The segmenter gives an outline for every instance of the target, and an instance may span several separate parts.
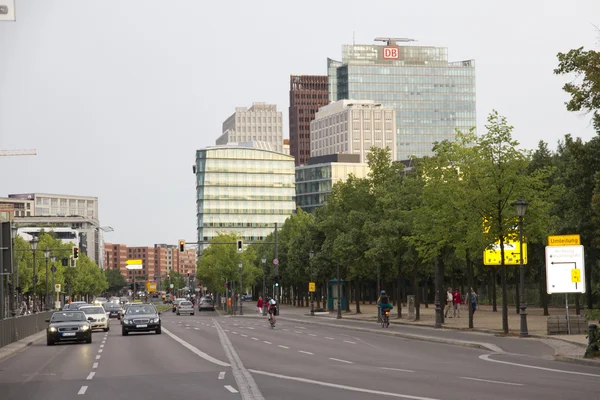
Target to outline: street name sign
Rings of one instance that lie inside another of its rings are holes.
[[[127,260],[126,261],[126,269],[131,270],[139,270],[143,269],[142,259],[129,259]]]
[[[554,235],[548,236],[548,246],[572,246],[581,244],[580,235],[578,234],[572,234],[568,235]]]
[[[584,246],[579,245],[575,246],[547,246],[545,251],[546,259],[546,268],[547,294],[558,293],[585,293],[585,276],[584,253]]]

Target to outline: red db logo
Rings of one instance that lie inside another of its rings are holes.
[[[399,49],[396,47],[384,47],[383,50],[383,59],[398,59],[399,57]]]

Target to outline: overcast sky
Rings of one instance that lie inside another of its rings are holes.
[[[326,58],[341,59],[341,45],[352,43],[354,33],[356,44],[372,44],[376,36],[408,37],[418,39],[416,44],[448,47],[450,61],[476,59],[478,131],[482,132],[488,113],[495,108],[515,126],[514,135],[526,148],[535,148],[540,139],[549,142],[552,148],[567,132],[588,141],[594,134],[589,117],[567,112],[563,106],[567,98],[561,88],[567,79],[553,75],[557,53],[580,47],[599,48],[600,0],[549,0],[365,1],[339,0],[263,1],[139,0],[135,1],[17,0],[17,22],[0,22],[0,149],[36,148],[36,157],[0,157],[0,197],[13,193],[40,192],[98,196],[101,225],[111,225],[116,231],[106,234],[106,241],[131,245],[175,244],[179,238],[196,241],[195,181],[192,171],[196,149],[212,145],[221,132],[221,123],[239,106],[249,106],[256,101],[275,103],[285,116],[284,137],[288,137],[289,74],[326,74]]]

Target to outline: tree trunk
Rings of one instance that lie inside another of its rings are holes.
[[[576,315],[579,316],[581,311],[580,308],[580,293],[576,293],[575,295],[575,299]]]
[[[420,298],[419,291],[418,278],[417,265],[413,265],[413,291],[415,298],[415,321],[419,321],[420,319]]]
[[[520,314],[520,307],[519,309],[520,303],[520,280],[519,275],[515,273],[515,278],[516,298],[516,314]]]
[[[355,298],[356,304],[356,314],[361,314],[360,306],[361,290],[361,282],[360,280],[356,280],[355,284],[356,296],[356,300]]]
[[[438,287],[436,287],[436,295],[439,296],[440,308],[443,303],[443,299],[445,298],[446,292],[444,289],[445,266],[444,258],[440,257],[439,258],[439,280]],[[441,313],[441,320],[443,324],[445,320],[445,319],[443,311]]]
[[[546,291],[546,277],[544,268],[542,263],[538,263],[538,270],[539,292],[540,304],[543,309],[543,316],[549,316],[548,307],[548,299]]]
[[[507,269],[506,265],[504,261],[505,252],[504,247],[504,237],[500,236],[501,258],[501,263],[502,273],[501,277],[502,293],[502,328],[504,333],[507,334],[509,333],[508,315],[507,287]]]
[[[496,271],[494,266],[493,265],[491,272],[492,270],[492,300],[493,312],[497,312],[497,293],[496,289],[497,285],[497,271]]]
[[[346,312],[350,312],[351,290],[350,292],[351,286],[352,285],[347,282],[349,281],[344,281],[344,292],[346,299],[345,310]]]
[[[402,318],[402,298],[403,300],[402,293],[402,277],[401,262],[399,262],[398,265],[397,286],[397,305],[398,309],[397,316],[398,319]]]
[[[469,321],[468,323],[471,330],[474,327],[473,320],[473,313],[472,300],[473,274],[473,267],[470,258],[468,250],[466,253],[466,264],[467,274],[468,288],[466,302],[468,306]]]

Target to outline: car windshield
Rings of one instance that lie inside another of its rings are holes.
[[[152,314],[156,313],[156,311],[154,307],[150,305],[133,305],[135,306],[130,306],[127,310],[126,314],[128,315],[143,314]]]
[[[100,314],[105,313],[105,311],[103,307],[84,307],[80,308],[80,310],[87,314]]]
[[[121,307],[117,304],[108,304],[103,307],[106,309],[118,309]]]
[[[187,301],[182,301],[180,304],[183,306],[191,306],[192,304],[191,302]]]
[[[50,322],[54,322],[54,323],[58,322],[77,321],[85,321],[86,317],[84,313],[82,312],[57,312],[52,315]]]
[[[80,303],[76,304],[74,303],[70,305],[69,309],[72,310],[77,310],[82,307],[85,306],[89,305],[85,303]]]

